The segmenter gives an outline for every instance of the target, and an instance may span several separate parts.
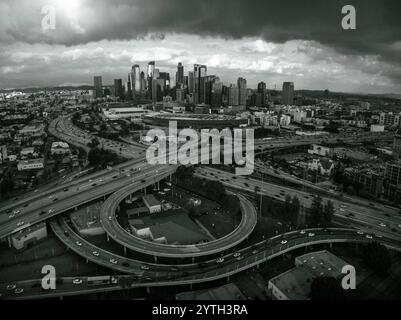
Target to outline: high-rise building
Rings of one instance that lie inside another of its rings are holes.
[[[204,88],[204,82],[203,80],[201,81],[202,78],[206,76],[207,71],[207,67],[204,65],[195,64],[194,67],[194,86],[193,91],[194,103],[197,104],[202,103],[202,99],[203,100],[201,91],[205,90],[200,88]]]
[[[141,86],[140,71],[139,65],[135,64],[136,65],[132,66],[131,75],[131,80],[132,92],[134,96],[139,94],[141,90]]]
[[[155,102],[162,101],[165,83],[164,79],[159,78],[157,79],[153,79],[152,82],[152,102]]]
[[[193,94],[194,90],[194,72],[192,71],[191,70],[188,74],[188,89],[189,93]]]
[[[258,82],[257,92],[260,93],[261,97],[261,105],[266,105],[266,98],[267,92],[266,87],[266,83],[262,82],[260,82],[259,84]]]
[[[292,82],[284,82],[283,85],[282,100],[282,104],[285,105],[293,105],[294,95],[294,83]]]
[[[102,77],[100,76],[94,76],[94,84],[95,98],[99,98],[103,97],[102,79]]]
[[[163,79],[164,81],[164,90],[168,90],[170,86],[170,74],[166,72],[159,72],[159,75],[157,79]]]
[[[241,77],[239,79],[238,77],[237,83],[239,95],[238,101],[239,105],[244,106],[246,105],[247,96],[246,91],[247,93],[247,80]]]
[[[147,94],[148,98],[153,99],[152,89],[153,87],[153,83],[152,81],[154,77],[155,63],[154,61],[150,61],[148,64],[147,71]]]
[[[141,92],[145,92],[147,88],[147,82],[145,77],[145,73],[142,71],[140,74],[140,78]]]
[[[184,68],[181,62],[179,62],[177,67],[176,80],[176,86],[177,88],[183,86],[184,84]]]
[[[222,99],[223,85],[219,77],[215,77],[212,82],[211,91],[211,99],[210,103],[212,107],[219,108],[222,104]]]
[[[149,78],[153,78],[154,71],[155,67],[155,63],[154,61],[150,61],[148,64],[147,73],[147,77]]]
[[[124,95],[124,92],[122,83],[122,79],[114,79],[114,96],[116,97],[120,97],[118,98],[123,99]]]
[[[132,96],[131,81],[131,77],[129,73],[128,75],[128,80],[125,85],[125,99],[128,100],[132,100]]]
[[[233,84],[232,83],[228,89],[228,105],[231,106],[238,106],[239,104],[239,90],[237,85]]]

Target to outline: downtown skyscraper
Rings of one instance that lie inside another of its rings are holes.
[[[285,82],[283,83],[282,100],[282,104],[285,105],[293,105],[294,95],[294,83],[292,82]]]
[[[176,87],[178,88],[183,86],[184,84],[184,68],[181,62],[179,62],[177,67],[176,78]]]
[[[131,87],[133,96],[134,96],[138,95],[141,91],[141,84],[140,73],[140,69],[139,65],[135,64],[136,65],[132,66],[131,75]]]
[[[103,97],[102,79],[102,77],[100,76],[94,76],[94,88],[95,98],[99,98]]]

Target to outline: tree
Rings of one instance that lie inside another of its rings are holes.
[[[292,214],[291,215],[292,208],[291,197],[288,193],[285,198],[284,209],[283,215],[286,219],[290,219]]]
[[[376,272],[385,274],[391,266],[392,262],[392,258],[390,253],[387,248],[383,245],[376,242],[374,242],[362,247],[362,255],[365,262]]]
[[[313,226],[319,226],[323,221],[323,213],[322,198],[318,195],[319,196],[315,196],[312,202],[311,209],[310,207],[310,212],[312,220],[311,222]]]
[[[10,176],[7,176],[3,178],[0,183],[0,194],[2,198],[7,198],[12,190],[14,189],[15,184],[13,180]]]
[[[332,218],[334,214],[335,210],[334,211],[334,206],[331,200],[328,200],[324,208],[323,217],[323,221],[326,226],[328,226],[331,224]]]
[[[344,292],[341,286],[341,283],[333,277],[318,277],[313,280],[311,287],[310,296],[312,300],[343,300],[345,297]]]

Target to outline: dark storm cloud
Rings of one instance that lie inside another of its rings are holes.
[[[190,34],[208,38],[203,47],[213,50],[226,44],[218,38],[230,39],[261,38],[267,41],[269,46],[273,43],[286,43],[291,40],[314,40],[293,49],[301,55],[305,53],[316,65],[334,58],[347,67],[352,60],[355,67],[359,65],[361,71],[387,77],[397,84],[401,83],[401,5],[401,0],[155,0],[1,0],[0,5],[0,54],[3,47],[13,57],[13,44],[49,45],[50,53],[56,45],[65,45],[77,49],[105,40],[110,40],[110,45],[116,40],[148,39],[162,41],[167,34]],[[42,12],[43,5],[54,5],[57,11],[57,25],[55,30],[43,32],[41,28]],[[357,30],[342,30],[341,25],[342,16],[341,9],[346,4],[354,5],[356,9]],[[268,48],[241,45],[238,50],[243,56],[258,52],[267,56],[276,54]],[[18,66],[6,64],[4,68],[9,72]],[[86,54],[82,54],[74,63],[83,63]],[[258,69],[259,63],[254,63],[254,69]],[[335,54],[326,48],[335,49]],[[212,44],[210,37],[216,37]],[[261,61],[265,67],[269,63]],[[187,43],[190,48],[194,43]]]
[[[316,40],[321,43],[330,45],[349,53],[370,53],[383,54],[394,60],[400,60],[399,50],[393,51],[386,46],[400,40],[401,28],[400,12],[401,8],[401,0],[325,0],[233,0],[227,1],[201,0],[119,0],[115,1],[97,0],[72,0],[64,2],[76,3],[78,10],[70,13],[64,4],[57,16],[59,25],[55,31],[44,33],[40,30],[41,6],[53,1],[38,0],[33,5],[31,0],[6,0],[2,6],[4,15],[0,26],[4,29],[0,34],[1,38],[15,41],[56,43],[70,45],[102,40],[131,39],[144,36],[149,32],[168,33],[172,32],[202,35],[215,35],[231,38],[239,38],[247,36],[262,36],[266,41],[281,42],[294,39]],[[357,29],[346,31],[341,28],[341,7],[347,4],[355,5],[357,13]],[[82,27],[81,32],[75,25]]]

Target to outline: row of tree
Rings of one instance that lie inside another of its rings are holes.
[[[322,198],[318,195],[313,198],[312,204],[309,211],[310,219],[310,220],[309,224],[314,227],[325,226],[330,226],[335,210],[334,211],[334,206],[331,200],[328,200],[324,205]]]

